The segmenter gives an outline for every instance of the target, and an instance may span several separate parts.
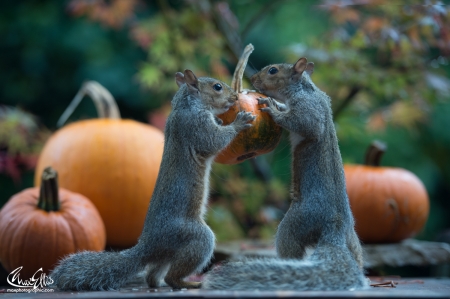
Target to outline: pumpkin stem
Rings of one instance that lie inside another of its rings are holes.
[[[70,104],[63,113],[57,123],[57,127],[61,127],[67,120],[79,104],[85,95],[89,95],[95,104],[96,108],[99,118],[120,119],[120,113],[117,105],[114,98],[108,90],[96,81],[85,81],[82,86]]]
[[[57,173],[52,167],[46,167],[43,172],[40,189],[40,194],[38,202],[38,208],[42,209],[48,212],[53,211],[58,211],[60,207]]]
[[[372,143],[369,147],[366,152],[365,161],[365,165],[370,166],[380,166],[381,158],[387,148],[386,144],[380,141],[375,140]]]
[[[250,55],[253,52],[254,48],[252,44],[248,44],[245,48],[239,60],[232,78],[231,86],[235,91],[239,93],[242,92],[242,81],[244,72]]]

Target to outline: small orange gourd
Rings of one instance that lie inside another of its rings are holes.
[[[385,150],[385,144],[375,141],[369,148],[366,155],[366,165],[344,165],[348,195],[352,211],[355,218],[356,230],[362,242],[367,243],[382,243],[397,242],[407,238],[413,237],[419,233],[426,223],[429,212],[429,201],[426,189],[420,179],[411,172],[402,168],[380,167],[380,159]]]
[[[88,81],[83,86],[69,107],[61,118],[59,124],[63,123],[71,112],[86,93],[93,99],[101,118],[77,121],[63,127],[53,134],[46,143],[40,155],[36,169],[35,186],[39,185],[40,181],[37,175],[45,167],[49,165],[58,170],[61,186],[84,195],[90,199],[97,208],[105,224],[107,235],[107,244],[112,247],[121,248],[131,247],[136,243],[143,227],[146,214],[156,181],[162,157],[164,142],[164,135],[160,130],[152,126],[132,120],[121,119],[119,111],[112,95],[102,86],[98,82]]]
[[[223,125],[228,125],[234,121],[238,112],[243,111],[250,112],[257,117],[252,123],[252,127],[248,129],[241,131],[235,139],[216,157],[215,161],[224,164],[235,164],[240,163],[248,159],[270,152],[276,148],[282,136],[282,128],[276,124],[268,113],[258,110],[266,106],[258,104],[258,97],[267,97],[257,92],[242,90],[242,78],[248,59],[254,48],[250,43],[245,49],[239,61],[233,76],[231,86],[238,94],[238,99],[237,104],[233,106],[226,112],[218,116],[223,121]]]
[[[83,250],[100,251],[104,249],[106,240],[105,228],[101,218],[95,206],[85,196],[63,189],[58,189],[57,174],[53,169],[47,168],[43,171],[41,187],[29,188],[13,196],[5,205],[0,212],[0,262],[9,273],[21,266],[20,275],[21,280],[28,280],[41,268],[47,275],[52,270],[58,260],[68,254]],[[37,273],[36,279],[41,274]]]

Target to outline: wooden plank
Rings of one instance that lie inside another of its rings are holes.
[[[401,279],[381,278],[373,277],[372,280],[375,283],[386,281],[393,281],[395,286],[387,288],[372,287],[366,290],[354,291],[328,291],[324,292],[310,291],[305,292],[291,291],[283,291],[273,292],[261,290],[247,291],[243,292],[195,290],[190,290],[174,291],[167,287],[155,289],[150,289],[143,285],[134,285],[124,288],[119,291],[97,292],[63,292],[27,294],[2,293],[0,296],[7,298],[35,298],[42,299],[46,298],[53,299],[59,298],[62,299],[70,298],[77,299],[97,299],[110,298],[114,299],[145,298],[181,298],[185,299],[190,298],[262,298],[266,299],[271,298],[315,298],[319,299],[330,298],[369,298],[373,299],[380,298],[413,298],[417,299],[426,298],[450,298],[450,279]]]

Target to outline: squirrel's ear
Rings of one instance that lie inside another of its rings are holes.
[[[190,90],[197,91],[199,90],[198,84],[198,80],[194,73],[190,70],[186,69],[184,72],[184,74],[185,82]]]
[[[180,72],[177,72],[175,75],[176,83],[178,86],[179,87],[183,84],[187,83],[185,81],[185,79],[184,74]]]
[[[307,67],[307,59],[304,57],[302,57],[294,64],[293,69],[294,73],[301,74],[304,72]]]
[[[306,68],[306,72],[307,72],[309,76],[311,76],[314,70],[314,63],[312,62],[308,62]]]

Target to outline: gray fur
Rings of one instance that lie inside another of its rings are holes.
[[[353,289],[366,287],[367,283],[363,271],[362,249],[354,228],[354,222],[347,196],[342,162],[332,116],[330,98],[313,84],[310,78],[314,65],[301,58],[295,65],[285,64],[269,65],[250,78],[256,89],[272,98],[261,98],[259,102],[268,106],[260,110],[269,113],[277,124],[290,131],[292,148],[292,160],[291,206],[279,226],[276,235],[276,248],[278,256],[289,261],[276,259],[261,261],[245,261],[241,263],[229,263],[208,275],[205,287],[210,288],[252,289],[257,288],[268,289],[325,290]],[[316,249],[311,257],[305,259],[305,250],[308,246]],[[273,75],[268,72],[273,66],[279,71]]]
[[[224,83],[212,78],[198,78],[190,71],[186,70],[184,74],[177,73],[176,80],[180,87],[172,102],[173,109],[166,123],[164,151],[159,173],[145,221],[144,228],[137,245],[123,252],[84,252],[71,255],[61,261],[51,275],[57,288],[63,290],[108,290],[120,288],[134,275],[149,265],[146,281],[150,287],[158,287],[162,278],[173,288],[193,288],[201,286],[199,282],[186,282],[182,279],[193,273],[201,271],[207,264],[212,256],[215,243],[215,236],[203,219],[208,196],[210,167],[215,156],[242,130],[251,126],[249,122],[255,118],[248,112],[240,112],[233,123],[227,126],[219,126],[214,115],[226,111],[237,99],[237,94]],[[223,91],[217,91],[212,88],[219,82],[223,87]]]
[[[316,249],[313,255],[304,260],[288,259],[247,259],[240,262],[233,262],[218,266],[211,271],[205,278],[202,287],[208,289],[245,290],[257,289],[264,290],[300,290],[305,291],[322,290],[351,290],[367,287],[367,281],[356,264],[349,259],[350,255],[345,247],[339,250],[333,247],[321,246]],[[346,267],[338,267],[344,263],[349,265]]]
[[[140,263],[137,263],[134,256],[128,256],[122,252],[91,252],[85,251],[78,253],[69,255],[60,261],[60,265],[52,272],[50,276],[54,281],[57,288],[61,290],[111,290],[116,289],[125,284],[132,274],[136,273],[143,269]]]

